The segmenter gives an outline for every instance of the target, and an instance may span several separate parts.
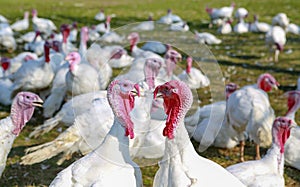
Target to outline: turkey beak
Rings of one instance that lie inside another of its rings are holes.
[[[160,91],[160,86],[157,86],[154,91],[153,95],[153,99],[159,98],[163,97],[162,93]]]
[[[135,94],[139,97],[141,96],[141,90],[139,85],[137,84],[134,85],[135,90],[130,91]]]
[[[278,90],[278,86],[280,86],[280,85],[277,81],[276,84],[273,85],[273,88],[276,90]]]
[[[35,101],[33,101],[32,105],[38,107],[43,107],[43,100],[42,99],[38,97]]]
[[[71,57],[70,56],[66,56],[65,59],[67,61],[71,60]]]

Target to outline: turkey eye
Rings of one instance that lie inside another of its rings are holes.
[[[31,97],[27,96],[26,95],[26,99],[29,99]]]

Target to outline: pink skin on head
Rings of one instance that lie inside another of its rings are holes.
[[[11,116],[10,114],[13,123],[15,127],[13,131],[11,132],[15,135],[18,136],[21,131],[25,125],[31,118],[33,114],[35,106],[41,106],[42,102],[43,102],[39,96],[33,93],[29,92],[19,92],[15,97],[12,104],[11,111]]]
[[[165,56],[166,62],[165,60],[166,64],[166,68],[167,74],[170,78],[171,75],[172,77],[173,71],[176,67],[177,62],[180,61],[181,61],[182,57],[181,54],[174,50],[170,48],[166,53]]]
[[[283,51],[284,47],[284,46],[277,43],[275,43],[276,47],[277,50],[282,51]]]
[[[81,40],[85,46],[88,44],[86,44],[88,40],[88,27],[84,26],[86,27],[82,27],[81,30]]]
[[[24,19],[28,19],[29,15],[29,12],[27,10],[24,14]]]
[[[125,50],[121,49],[117,49],[113,51],[112,54],[111,59],[120,59],[123,55],[127,54]]]
[[[35,60],[34,59],[31,55],[26,55],[23,60],[25,61],[23,62],[27,62],[31,60]]]
[[[62,26],[61,24],[60,30],[63,36],[63,43],[67,43],[67,38],[69,37],[70,31],[69,25],[65,24],[63,24]]]
[[[133,49],[139,41],[139,34],[135,32],[131,33],[128,37],[129,42],[130,40],[130,51],[131,53]]]
[[[273,76],[268,73],[267,73],[260,75],[260,77],[258,79],[257,83],[258,87],[266,92],[268,92],[272,90],[272,88],[278,88],[276,87],[280,85],[279,84]]]
[[[233,83],[228,83],[226,86],[225,92],[226,96],[226,101],[232,93],[236,91],[238,87],[237,84]]]
[[[161,67],[162,67],[162,62],[158,59],[153,58],[150,58],[146,59],[146,62],[144,68],[144,72],[147,85],[148,83],[149,89],[153,89],[155,86],[155,79],[157,76]]]
[[[286,117],[277,117],[274,122],[273,125],[272,131],[273,137],[273,142],[280,146],[280,153],[284,154],[284,146],[286,142],[290,135],[290,130],[292,126],[293,123],[292,120]]]
[[[192,57],[188,57],[186,61],[187,61],[186,72],[188,75],[191,71],[192,65],[192,61],[193,61]]]
[[[284,96],[288,97],[287,103],[288,109],[288,110],[286,115],[293,114],[299,109],[300,105],[300,91],[296,90],[292,91],[289,91],[284,94]]]
[[[72,52],[70,53],[69,53],[65,59],[66,60],[69,62],[69,69],[71,72],[75,70],[76,65],[78,65],[80,63],[81,59],[81,57],[79,53],[77,52]]]
[[[180,81],[174,80],[172,80],[162,85],[156,87],[154,91],[154,98],[159,97],[158,94],[161,93],[164,100],[164,107],[165,111],[168,116],[166,122],[166,126],[163,131],[163,135],[169,138],[169,139],[173,139],[174,137],[174,133],[175,129],[178,125],[178,124],[184,117],[186,113],[191,106],[193,99],[192,93],[188,86],[184,83]]]
[[[207,8],[205,9],[208,14],[212,14],[213,10],[212,8],[205,7]]]
[[[60,52],[61,42],[57,41],[53,41],[52,44],[52,49],[56,51],[56,52]]]
[[[38,12],[36,11],[38,10],[34,9],[32,11],[32,17],[37,17]]]
[[[5,57],[2,57],[1,60],[1,65],[4,71],[8,70],[8,69],[10,66],[10,59]]]
[[[140,93],[139,86],[128,80],[115,80],[109,85],[107,94],[108,100],[112,108],[115,115],[119,121],[125,128],[125,136],[129,136],[131,140],[133,137],[134,139],[134,130],[133,132],[134,125],[131,119],[129,113],[133,110],[135,98],[134,93],[138,95],[139,97]]]

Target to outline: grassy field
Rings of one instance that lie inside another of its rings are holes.
[[[80,26],[98,24],[93,18],[100,8],[104,9],[106,14],[116,14],[116,18],[113,18],[111,23],[113,28],[117,28],[126,24],[146,20],[149,14],[153,15],[154,20],[165,14],[168,8],[172,8],[173,13],[180,15],[190,26],[191,30],[208,31],[216,34],[216,29],[208,29],[209,18],[204,9],[206,5],[212,7],[218,7],[230,5],[231,0],[220,1],[214,0],[209,1],[189,0],[179,2],[175,0],[166,0],[160,1],[148,0],[140,1],[120,0],[100,1],[84,0],[86,1],[70,0],[55,1],[49,0],[13,0],[9,1],[5,0],[0,0],[0,14],[4,15],[12,22],[22,17],[24,11],[36,8],[39,12],[39,16],[51,18],[58,27],[63,23],[71,23],[76,20]],[[255,34],[251,33],[247,34],[239,35],[233,33],[225,36],[217,35],[223,41],[221,45],[209,47],[219,64],[226,82],[234,82],[241,86],[255,83],[258,76],[262,73],[269,72],[277,79],[280,84],[279,90],[271,92],[269,95],[271,104],[274,109],[277,116],[286,114],[286,100],[282,95],[285,91],[295,89],[297,79],[300,73],[300,37],[292,34],[287,34],[287,43],[284,50],[280,55],[278,63],[274,63],[267,60],[268,56],[268,50],[264,44],[264,34]],[[36,139],[31,139],[27,138],[28,134],[33,130],[34,126],[40,124],[43,120],[41,116],[42,110],[38,109],[35,113],[33,118],[24,129],[20,135],[16,140],[8,158],[7,166],[0,181],[0,186],[47,186],[61,169],[62,170],[77,159],[82,155],[76,155],[70,160],[59,166],[55,164],[58,158],[51,159],[40,164],[36,164],[31,166],[23,166],[19,164],[20,159],[24,154],[24,150],[26,147],[47,142],[53,139],[59,134],[56,130]],[[244,7],[248,9],[250,14],[248,18],[252,21],[252,16],[257,13],[260,17],[260,20],[270,23],[273,16],[280,12],[285,12],[293,23],[300,24],[299,16],[300,6],[300,0],[277,0],[253,1],[241,0],[235,3],[237,7]],[[230,150],[211,148],[204,152],[199,154],[216,162],[225,167],[238,162],[238,147]],[[285,172],[286,186],[300,186],[300,171],[289,167],[285,167]],[[143,178],[145,186],[151,186],[153,178],[157,169],[157,165],[142,167]],[[199,97],[202,101],[201,105],[209,103],[210,94],[209,89],[198,89]],[[254,155],[254,146],[247,142],[245,157],[246,160],[252,160]],[[5,107],[0,107],[0,118],[9,115],[9,108]],[[21,50],[9,54],[2,50],[1,55],[13,56]],[[300,124],[299,117],[300,114],[296,114],[296,121]],[[267,151],[263,148],[262,153]],[[196,141],[193,145],[197,146]]]

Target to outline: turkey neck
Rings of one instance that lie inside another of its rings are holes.
[[[108,159],[113,162],[117,163],[128,163],[130,159],[129,148],[129,140],[127,136],[125,136],[125,129],[115,117],[114,123],[109,132],[106,136],[102,143],[96,150],[102,157]]]
[[[166,139],[166,150],[168,150],[170,156],[174,156],[175,154],[179,154],[183,155],[183,153],[190,149],[192,145],[191,143],[186,129],[185,129],[183,120],[180,120],[180,123],[178,123],[178,127],[176,129],[175,136],[174,134],[174,139]]]
[[[277,166],[277,170],[279,175],[283,176],[284,168],[284,153],[280,153],[280,147],[274,143],[273,143],[271,147],[268,151],[267,153],[262,160],[272,161],[270,162],[273,163],[274,166]]]

